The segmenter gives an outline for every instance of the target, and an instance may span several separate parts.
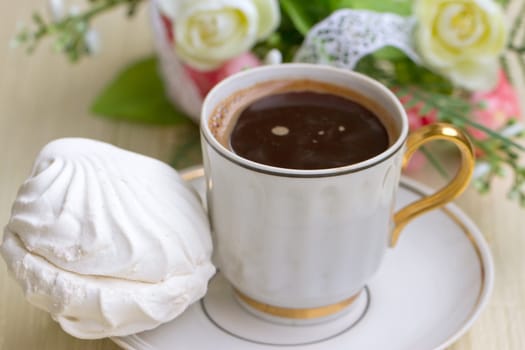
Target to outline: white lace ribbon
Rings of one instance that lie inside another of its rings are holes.
[[[414,49],[412,35],[415,23],[415,19],[411,17],[404,17],[389,13],[379,13],[371,11],[343,9],[335,12],[330,16],[317,24],[309,31],[302,45],[295,56],[294,61],[329,65],[342,68],[353,69],[361,58],[384,47],[390,46],[398,48],[417,64],[421,61]]]

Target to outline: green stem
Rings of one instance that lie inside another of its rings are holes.
[[[525,57],[521,55],[520,55],[516,58],[518,59],[518,63],[523,75],[525,76]]]
[[[420,147],[420,150],[430,163],[446,181],[449,179],[449,175],[445,168],[441,165],[440,161],[429,151],[423,146],[424,147]]]
[[[137,3],[145,0],[106,0],[106,1],[94,6],[85,12],[77,15],[72,15],[60,21],[53,23],[47,27],[50,29],[54,29],[56,30],[64,27],[68,24],[72,22],[79,21],[88,21],[99,14],[107,11],[113,8],[115,8],[123,4],[130,4]]]
[[[497,152],[492,148],[484,142],[476,139],[471,139],[474,146],[486,153],[485,154],[484,158],[488,158],[497,159],[498,162],[510,165],[514,167],[517,166],[515,161],[510,155],[509,157],[508,151]]]
[[[516,37],[519,29],[521,26],[523,19],[525,15],[525,3],[523,3],[523,4],[519,11],[515,21],[513,25],[512,24],[512,29],[510,33],[509,34],[509,43],[512,43]]]
[[[522,151],[525,151],[525,147],[496,132],[491,129],[486,127],[483,125],[473,121],[465,117],[456,114],[452,112],[451,115],[453,115],[452,117],[460,120],[467,124],[468,124],[484,132],[490,136],[501,141],[505,144],[516,148]]]
[[[514,85],[514,79],[511,75],[507,57],[504,55],[502,55],[500,59],[500,61],[501,65],[506,77],[508,78],[512,85]]]
[[[522,151],[525,151],[525,147],[519,144],[483,125],[473,121],[453,111],[452,111],[436,102],[432,99],[425,99],[419,91],[415,90],[411,92],[415,96],[424,101],[431,106],[439,110],[444,111],[448,114],[450,118],[458,120],[464,123],[474,127],[484,132],[490,136],[501,141],[506,144],[514,147]]]
[[[93,7],[84,13],[77,16],[81,19],[86,20],[87,20],[99,14],[100,13],[110,9],[119,5],[129,3],[129,4],[134,3],[140,1],[144,1],[142,0],[107,0],[107,1]]]
[[[510,44],[508,47],[509,50],[514,52],[518,54],[522,54],[525,53],[525,47],[520,47]]]
[[[56,36],[60,39],[69,36],[70,40],[69,44],[65,46],[63,51],[67,52],[72,60],[75,61],[79,55],[86,54],[85,50],[79,48],[81,39],[84,35],[89,25],[88,22],[95,17],[102,13],[123,5],[128,5],[130,10],[136,8],[140,2],[146,0],[102,0],[93,2],[91,6],[85,12],[73,15],[69,15],[62,19],[55,22],[51,21],[46,23],[40,14],[34,13],[33,18],[36,28],[32,33],[25,30],[18,34],[17,39],[21,43],[26,43],[28,46],[28,52],[32,53],[40,41],[47,36]]]

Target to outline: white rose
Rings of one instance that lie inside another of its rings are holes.
[[[506,29],[504,23],[504,15],[500,6],[491,0],[418,0],[415,4],[414,13],[418,20],[418,25],[416,33],[416,43],[419,51],[427,66],[448,78],[456,85],[471,90],[481,90],[490,89],[497,81],[497,73],[499,65],[498,58],[504,48],[506,40]]]
[[[277,0],[156,0],[162,12],[173,20],[175,39],[175,50],[182,61],[199,70],[213,70],[228,60],[250,50],[256,42],[265,38],[275,30],[280,21],[279,5]]]

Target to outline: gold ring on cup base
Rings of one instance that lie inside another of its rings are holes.
[[[260,302],[247,296],[236,289],[234,289],[235,292],[240,299],[249,306],[258,311],[274,316],[292,319],[311,319],[324,317],[336,314],[352,304],[356,300],[360,293],[360,292],[349,298],[339,302],[325,306],[310,308],[288,308],[270,305],[265,303]]]

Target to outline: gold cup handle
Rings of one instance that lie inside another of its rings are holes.
[[[443,205],[457,197],[467,187],[473,172],[475,162],[473,146],[464,132],[452,125],[442,123],[438,123],[423,127],[411,133],[408,138],[406,152],[403,159],[403,166],[405,166],[410,158],[419,147],[428,142],[435,140],[446,140],[455,144],[461,152],[461,164],[457,173],[450,183],[436,193],[408,205],[397,212],[394,216],[394,227],[391,240],[391,246],[394,247],[399,239],[402,229],[407,225],[409,221],[422,214],[428,211]]]

